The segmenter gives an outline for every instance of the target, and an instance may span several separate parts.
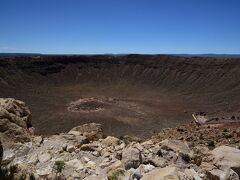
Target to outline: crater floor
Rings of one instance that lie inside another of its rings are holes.
[[[0,58],[0,97],[11,97],[24,101],[29,107],[32,113],[32,122],[38,133],[45,134],[51,134],[68,131],[72,128],[81,124],[93,122],[102,124],[107,135],[112,135],[119,136],[127,134],[143,137],[148,137],[163,128],[173,127],[192,120],[191,113],[200,111],[211,113],[215,115],[221,114],[226,114],[239,113],[240,95],[240,63],[239,59],[229,59],[197,57],[152,56],[145,55],[128,55],[124,56],[56,56]]]

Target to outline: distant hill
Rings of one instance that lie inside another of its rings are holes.
[[[32,53],[0,53],[0,57],[14,57],[25,56],[29,57],[38,56],[81,56],[79,55],[90,56],[98,55],[107,56],[126,56],[130,54],[50,54]],[[172,56],[189,57],[207,57],[224,58],[240,58],[240,54],[148,54],[151,55],[168,55]],[[143,55],[149,55],[147,54],[140,54]]]
[[[129,54],[50,54],[32,53],[0,53],[0,57],[14,57],[25,56],[29,57],[38,56],[93,56],[97,55],[104,56],[115,56],[115,57],[131,55]],[[151,56],[158,55],[167,55],[171,56],[188,57],[207,57],[224,58],[240,58],[240,54],[138,54],[141,55],[153,55]]]
[[[43,54],[37,53],[0,53],[0,57],[12,57],[27,56],[31,57],[34,56],[40,56]]]
[[[225,58],[240,58],[240,54],[168,54],[171,55],[185,57],[197,57],[195,56],[200,57],[210,57]]]

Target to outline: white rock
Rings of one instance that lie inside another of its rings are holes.
[[[34,136],[33,141],[35,143],[38,145],[40,145],[43,141],[43,137],[41,136]]]
[[[80,136],[82,134],[78,131],[76,131],[72,130],[67,133],[69,134],[77,136]]]
[[[15,158],[15,154],[13,149],[4,149],[3,158],[2,159],[2,163],[7,164],[13,160]]]
[[[148,173],[144,175],[143,174],[143,178],[140,180],[179,180],[177,168],[175,167],[167,166],[169,167],[161,168],[157,168]]]
[[[140,144],[143,146],[152,146],[153,145],[153,141],[151,140],[147,140],[149,141],[146,141]]]
[[[112,136],[110,136],[106,137],[104,140],[103,138],[102,144],[106,145],[107,146],[117,146],[120,142],[121,141],[117,138]]]
[[[126,147],[126,144],[125,143],[121,143],[120,146],[121,150],[122,149]]]
[[[162,147],[173,150],[175,152],[180,152],[184,154],[189,154],[187,155],[192,156],[192,153],[190,149],[187,144],[182,142],[183,141],[173,140],[166,139],[166,140],[160,142],[161,147]]]
[[[120,146],[118,145],[119,146],[115,146],[115,150],[117,151],[121,150]]]
[[[65,163],[67,167],[68,166],[73,167],[77,170],[80,170],[84,168],[84,167],[81,161],[77,159],[72,159],[74,160],[71,160]]]
[[[38,160],[38,158],[35,154],[31,154],[28,158],[28,163],[36,165],[34,164],[37,164]]]
[[[126,144],[125,146],[125,143],[121,143],[120,145],[116,146],[115,145],[115,149],[116,151],[121,150],[124,148],[125,148]]]
[[[108,180],[107,176],[105,175],[106,176],[102,175],[91,175],[89,176],[84,178],[83,180]]]
[[[153,165],[157,167],[161,167],[162,168],[167,166],[168,164],[168,162],[165,158],[157,156],[152,156],[151,158],[151,156],[147,159],[150,160]]]
[[[127,170],[131,168],[138,168],[138,167],[140,164],[140,153],[139,149],[138,149],[134,147],[133,148],[131,144],[123,150],[122,155],[122,162],[123,162],[125,167]]]
[[[136,148],[140,151],[143,151],[144,149],[144,148],[141,144],[137,143],[133,146]]]
[[[96,166],[96,163],[92,161],[88,161],[86,165],[88,167],[92,167]]]
[[[156,168],[154,166],[149,164],[145,165],[141,164],[143,165],[141,165],[137,168],[140,170],[141,174],[144,174],[149,172],[153,170],[154,169]]]
[[[99,155],[101,154],[97,151],[92,152],[93,155],[97,157],[101,156]]]
[[[52,168],[48,165],[47,167],[43,167],[39,169],[36,170],[36,172],[39,176],[43,176],[48,175],[52,172]]]
[[[62,146],[62,150],[66,151],[67,149],[67,144],[65,142]]]
[[[197,172],[193,169],[185,169],[185,171],[184,172],[187,177],[195,180],[202,180],[202,177],[201,179]]]
[[[221,167],[221,169],[230,168],[234,170],[239,176],[240,174],[240,150],[238,149],[226,146],[221,146],[214,149],[214,150],[210,152],[210,159],[213,158],[213,163],[216,165]]]
[[[103,162],[99,164],[99,167],[103,169],[110,166],[112,164],[109,162]]]
[[[67,152],[73,153],[71,152],[74,152],[76,148],[74,146],[71,145],[67,146],[67,150],[66,148]]]
[[[214,169],[210,171],[207,174],[207,178],[210,179],[225,180],[239,180],[239,177],[237,173],[230,169],[221,170],[217,169]]]
[[[86,163],[90,161],[91,160],[87,157],[83,157],[82,160]]]
[[[143,175],[153,170],[154,168],[155,170],[155,167],[149,164],[145,165],[141,164],[143,165],[141,165],[136,169],[130,169],[129,172],[131,172],[133,180],[135,177],[135,179],[139,179],[139,178],[143,177]]]
[[[38,157],[38,159],[40,163],[44,163],[51,160],[51,154],[47,153],[42,153],[44,154],[39,154]]]

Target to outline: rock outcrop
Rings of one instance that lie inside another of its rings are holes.
[[[206,159],[212,161],[213,164],[218,167],[224,171],[227,169],[233,169],[239,176],[240,174],[240,150],[238,149],[226,146],[221,146],[214,149],[214,150],[210,152],[210,156]]]
[[[240,154],[238,137],[239,127],[229,128],[228,130],[222,129],[223,133],[233,133],[232,139],[227,135],[228,143],[222,142],[215,142],[220,133],[221,129],[216,130],[215,127],[207,127],[208,132],[212,130],[219,133],[204,135],[196,133],[194,138],[199,140],[193,142],[189,139],[184,138],[190,134],[194,134],[193,129],[189,129],[182,127],[173,128],[164,130],[150,139],[141,141],[132,139],[131,141],[121,138],[110,136],[105,137],[101,125],[96,123],[86,124],[74,128],[67,133],[62,133],[45,137],[32,135],[30,139],[29,131],[28,133],[30,113],[23,103],[11,99],[4,104],[2,112],[7,112],[16,119],[15,124],[24,129],[29,137],[30,142],[25,142],[21,139],[15,139],[11,146],[7,146],[3,142],[4,150],[3,154],[1,146],[0,147],[1,168],[10,169],[11,175],[16,179],[65,179],[69,180],[73,179],[94,180],[169,180],[202,180],[215,179],[220,180],[224,179],[229,180],[238,180],[240,167]],[[205,136],[210,137],[214,140],[214,146],[206,142]],[[179,134],[171,132],[178,132],[182,135],[183,139],[179,140]],[[6,138],[6,133],[0,135]],[[192,125],[191,128],[200,128]],[[227,138],[225,136],[220,138]],[[164,139],[162,137],[169,137]]]
[[[21,142],[29,142],[31,139],[31,135],[29,129],[30,127],[31,129],[31,114],[28,107],[26,106],[24,102],[10,98],[0,98],[0,136],[2,143]]]
[[[154,142],[150,140],[142,142],[133,142],[127,144],[122,140],[116,138],[110,137],[104,139],[92,140],[80,134],[62,133],[61,134],[43,138],[41,142],[37,136],[31,143],[16,143],[11,149],[6,149],[3,158],[2,164],[7,167],[20,166],[21,172],[25,172],[29,176],[33,176],[37,179],[51,179],[51,178],[95,180],[96,179],[110,179],[130,180],[141,179],[145,180],[164,179],[190,180],[213,179],[217,179],[221,180],[222,178],[232,180],[239,179],[239,164],[240,150],[227,146],[221,146],[211,150],[206,146],[203,148],[206,153],[198,154],[199,152],[194,150],[183,141],[169,139],[159,142]],[[200,164],[195,163],[194,156],[201,156],[202,159]]]

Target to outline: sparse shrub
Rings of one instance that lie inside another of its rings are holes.
[[[0,170],[0,179],[4,179],[3,180],[5,179],[8,180],[9,178],[9,170],[5,168],[1,167]]]
[[[232,138],[234,136],[230,133],[225,133],[224,135],[226,139]]]
[[[12,165],[14,166],[10,166],[10,174],[15,174],[17,172],[18,168],[18,166],[16,165]]]
[[[56,161],[54,166],[55,170],[59,173],[61,173],[65,165],[64,161]]]
[[[17,165],[12,165],[14,166],[10,166],[10,168],[0,167],[0,179],[3,180],[14,180],[14,176],[16,172],[17,174],[18,169]]]
[[[187,154],[181,153],[181,156],[184,161],[188,163],[189,163],[191,159],[189,155]]]
[[[30,174],[30,178],[29,176],[30,180],[36,180],[35,176],[33,175],[35,174]]]
[[[184,129],[179,127],[178,126],[177,131],[182,132],[184,132]]]
[[[228,132],[228,129],[225,128],[223,131],[224,132]]]
[[[118,139],[123,140],[124,138],[124,136],[122,135],[118,137],[120,138]]]
[[[214,141],[210,140],[207,142],[209,148],[214,148],[215,146],[215,145]]]
[[[163,152],[162,154],[161,148],[157,153],[157,154],[159,157],[163,157]]]
[[[124,174],[124,170],[122,169],[117,169],[115,170],[108,175],[108,179],[111,180],[118,180],[120,176],[123,176]]]

